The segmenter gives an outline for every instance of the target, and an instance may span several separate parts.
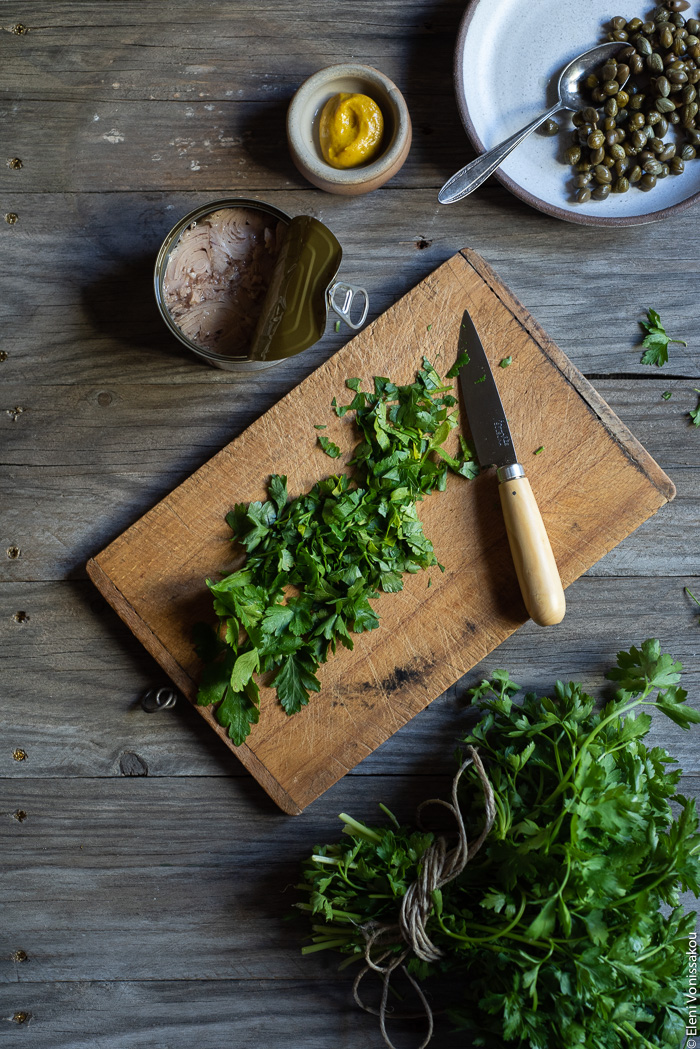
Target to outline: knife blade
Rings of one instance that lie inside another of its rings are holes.
[[[458,353],[467,357],[459,372],[460,387],[477,457],[482,469],[495,465],[499,484],[499,493],[511,552],[524,603],[531,618],[540,625],[554,625],[563,619],[565,612],[565,599],[560,577],[541,515],[523,467],[519,462],[496,383],[480,338],[469,313],[464,311],[458,337]]]

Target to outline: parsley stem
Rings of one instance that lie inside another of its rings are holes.
[[[546,807],[565,789],[575,772],[584,753],[601,730],[609,723],[619,718],[624,714],[645,702],[653,687],[647,684],[646,688],[637,698],[621,707],[616,707],[607,717],[600,721],[583,742],[576,757],[571,764],[566,774],[556,788],[539,807]]]
[[[498,931],[494,934],[487,937],[456,937],[470,943],[486,943],[493,940],[501,938],[509,939],[526,944],[531,947],[544,950],[550,948],[550,941],[534,940],[526,936],[509,932],[504,929]],[[489,926],[481,925],[477,923],[471,923],[469,927],[479,930],[490,930]],[[510,924],[506,929],[512,929],[514,925]]]
[[[316,854],[312,854],[311,859],[312,860],[317,863],[335,866],[339,866],[342,862],[341,857],[332,857]],[[351,863],[346,865],[348,868],[356,868],[357,864]]]
[[[631,1033],[637,1041],[634,1043],[628,1035],[629,1041],[633,1044],[640,1045],[646,1049],[659,1049],[650,1042],[649,1042],[640,1031],[628,1021],[624,1021],[621,1026],[616,1024],[613,1026],[622,1034]]]
[[[333,949],[344,946],[348,942],[345,940],[330,940],[330,939],[323,943],[317,943],[305,946],[301,948],[302,955],[306,955],[328,949]]]
[[[343,829],[344,833],[355,835],[377,844],[381,844],[381,836],[366,826],[345,813],[340,813],[339,817],[346,825]]]
[[[344,919],[350,922],[362,921],[362,915],[355,913],[333,909],[333,918],[342,920]],[[310,904],[302,903],[297,903],[296,906],[300,910],[313,912],[313,908]]]
[[[497,792],[494,795],[494,802],[499,818],[499,831],[501,832],[500,836],[504,837],[508,827],[508,821],[503,803]]]
[[[700,600],[690,591],[688,587],[684,587],[685,592],[686,592],[691,599],[699,606],[700,606]]]
[[[554,747],[554,754],[558,773],[560,778],[562,777],[563,773],[559,751],[558,745],[555,742]]]
[[[652,890],[673,874],[674,868],[673,862],[669,861],[668,865],[660,875],[653,881],[634,893],[624,897],[620,900],[616,902],[616,906],[620,908],[639,898],[639,897]]]
[[[492,941],[503,938],[510,939],[529,944],[531,946],[545,949],[550,946],[547,942],[537,941],[511,932],[518,925],[527,905],[527,898],[522,894],[521,904],[517,914],[506,927],[492,932],[489,927],[475,923],[469,923],[470,928],[489,931],[490,935],[483,937],[464,936],[453,932],[446,928],[442,920],[442,916],[438,916],[438,922],[443,932],[450,937],[471,944],[487,944]]]
[[[637,959],[637,963],[645,961],[649,958],[656,954],[660,951],[668,948],[669,944],[665,942],[660,944],[652,950],[648,951],[641,955]]]

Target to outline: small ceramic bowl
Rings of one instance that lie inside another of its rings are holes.
[[[412,136],[411,121],[404,98],[391,80],[378,70],[370,66],[349,63],[331,66],[318,71],[302,84],[291,101],[287,116],[287,136],[290,153],[297,168],[312,184],[327,192],[344,195],[358,195],[377,189],[395,175],[401,168],[409,152]],[[384,117],[384,133],[381,153],[375,161],[354,168],[337,169],[328,164],[322,156],[319,134],[320,113],[327,100],[340,92],[366,94],[377,103]]]

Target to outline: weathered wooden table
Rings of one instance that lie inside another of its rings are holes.
[[[699,531],[700,433],[688,424],[700,381],[698,210],[658,225],[606,230],[565,225],[526,207],[492,181],[460,206],[441,208],[435,194],[445,178],[470,157],[453,98],[450,65],[463,0],[74,0],[2,0],[0,35],[3,145],[0,154],[2,453],[0,811],[1,825],[0,1028],[7,1047],[197,1049],[354,1049],[382,1044],[374,1019],[357,1011],[332,959],[300,957],[298,929],[282,920],[292,903],[298,863],[314,843],[335,836],[339,810],[372,820],[379,799],[408,819],[417,801],[445,788],[464,714],[465,686],[497,665],[528,687],[546,689],[558,676],[577,677],[595,689],[618,651],[653,635],[686,666],[691,695],[700,684],[700,622],[684,586],[700,594]],[[150,716],[138,698],[164,676],[85,578],[84,562],[343,344],[332,328],[313,350],[259,378],[245,379],[198,364],[165,330],[152,301],[151,274],[156,248],[176,219],[197,204],[227,194],[251,195],[326,220],[344,245],[343,276],[369,288],[373,318],[446,258],[467,244],[481,253],[671,475],[679,496],[569,589],[567,618],[553,631],[526,626],[296,819],[284,816],[186,704]],[[352,58],[379,66],[401,86],[413,117],[415,142],[405,167],[391,183],[366,198],[329,197],[305,183],[290,163],[284,140],[284,111],[297,84],[321,66]],[[640,366],[638,321],[651,305],[687,344],[662,371]],[[686,769],[683,790],[697,795],[700,770],[698,736],[658,720],[653,737],[676,755]],[[440,1019],[436,1046],[463,1045]]]

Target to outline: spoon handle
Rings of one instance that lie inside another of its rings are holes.
[[[443,204],[449,204],[461,200],[480,186],[501,164],[516,147],[545,121],[565,107],[560,101],[525,127],[503,142],[478,157],[455,174],[443,185],[438,195],[438,201]]]

